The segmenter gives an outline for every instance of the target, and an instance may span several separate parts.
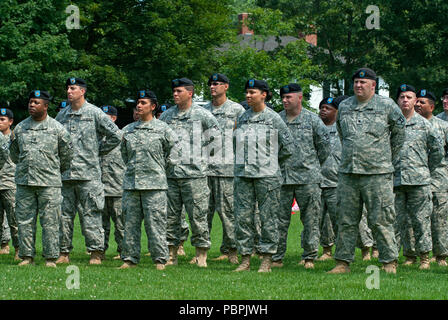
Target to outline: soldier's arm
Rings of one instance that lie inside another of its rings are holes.
[[[317,153],[320,164],[322,165],[331,153],[331,149],[330,138],[329,134],[328,129],[320,119],[319,118],[317,122],[316,120],[316,130],[313,130],[313,135],[314,135],[313,139]]]
[[[177,164],[177,161],[176,161],[178,153],[180,147],[179,144],[179,140],[177,134],[169,127],[167,127],[165,133],[165,140],[163,145],[163,149],[166,162],[167,166],[169,164],[173,165]]]
[[[341,143],[342,143],[342,137],[340,123],[340,112],[337,113],[336,122],[336,128],[338,135],[339,138]]]
[[[63,127],[60,131],[58,138],[58,149],[60,161],[60,168],[61,172],[63,172],[69,169],[70,167],[71,162],[73,158],[73,147],[70,135]]]
[[[5,136],[1,135],[0,146],[0,169],[2,169],[6,162],[9,156],[9,138],[8,140]]]
[[[204,115],[202,125],[206,128],[203,136],[204,142],[202,146],[208,152],[207,157],[211,157],[210,153],[213,149],[213,154],[216,154],[220,152],[222,148],[222,133],[219,127],[219,124],[216,118],[208,111]]]
[[[428,134],[428,145],[429,149],[428,154],[428,166],[430,170],[431,171],[432,171],[439,166],[439,165],[443,159],[445,154],[444,144],[442,140],[437,134],[433,127],[431,126],[430,126]]]
[[[102,112],[97,114],[97,128],[99,131],[101,136],[105,137],[105,139],[102,139],[99,146],[99,155],[105,155],[111,151],[120,144],[122,137],[122,133],[112,120]]]
[[[19,162],[19,156],[20,152],[18,144],[17,137],[14,129],[11,133],[9,147],[9,155],[12,161],[16,164]]]
[[[278,159],[280,167],[288,158],[292,156],[294,148],[293,139],[292,135],[289,129],[285,123],[281,120],[279,121],[278,122],[278,130],[279,148]]]
[[[405,141],[405,128],[406,120],[398,106],[395,104],[393,104],[390,110],[388,119],[390,131],[390,139],[392,158],[392,163],[396,163],[400,154],[401,149]]]

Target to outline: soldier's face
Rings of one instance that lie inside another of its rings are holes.
[[[324,104],[319,107],[319,115],[321,119],[325,122],[330,122],[335,120],[337,115],[337,109],[327,104]]]
[[[443,109],[448,112],[448,95],[444,95],[442,98],[443,105]]]
[[[137,101],[136,112],[135,114],[140,118],[152,117],[153,111],[155,108],[155,104],[152,104],[150,99],[140,99]]]
[[[297,107],[301,101],[303,96],[302,93],[296,92],[292,92],[294,93],[284,93],[282,96],[282,101],[284,108],[286,111],[297,108]]]
[[[401,109],[403,113],[408,113],[412,111],[413,111],[415,104],[417,100],[416,95],[414,92],[410,91],[405,91],[407,92],[401,92],[398,98],[398,104]]]
[[[417,99],[415,106],[415,111],[417,112],[424,117],[428,119],[431,117],[433,111],[435,106],[431,102],[428,98],[423,98],[421,97]]]
[[[139,115],[137,114],[137,110],[135,107],[133,110],[133,117],[134,121],[138,121],[139,119]]]
[[[376,81],[369,79],[354,78],[354,90],[355,96],[359,99],[357,100],[362,100],[362,101],[370,98],[375,92]]]
[[[67,88],[67,100],[70,102],[78,101],[81,97],[83,97],[85,93],[85,89],[84,88],[77,85],[69,85]]]
[[[210,83],[210,93],[212,97],[217,97],[222,95],[225,94],[228,89],[229,85],[226,83],[215,81],[214,81]]]
[[[192,91],[188,91],[185,87],[178,87],[173,89],[173,97],[174,103],[178,105],[181,104],[185,104],[190,100],[191,100],[193,93]]]
[[[9,119],[8,117],[4,116],[0,116],[0,131],[2,132],[9,129],[11,126],[13,122],[13,119]]]
[[[246,89],[246,100],[249,106],[257,106],[264,102],[266,98],[267,93],[264,91],[257,89]]]
[[[47,113],[48,104],[45,100],[36,98],[32,98],[29,100],[28,109],[29,113],[32,118],[40,118]]]

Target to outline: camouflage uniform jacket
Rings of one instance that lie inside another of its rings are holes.
[[[429,120],[441,140],[443,144],[445,157],[441,161],[440,165],[431,172],[431,186],[432,192],[446,192],[448,189],[448,122],[445,121],[433,116]]]
[[[31,116],[24,120],[17,125],[11,135],[11,140],[9,149],[11,160],[16,163],[15,182],[19,185],[54,187],[62,187],[61,172],[68,169],[73,155],[72,143],[69,134],[61,124],[49,116],[45,120],[38,122],[33,121]]]
[[[287,126],[280,116],[270,108],[266,107],[263,111],[257,113],[248,108],[238,119],[234,136],[234,148],[235,158],[234,175],[240,177],[254,178],[277,177],[282,180],[281,168],[287,160],[294,152],[293,138]]]
[[[73,160],[69,168],[63,173],[62,180],[101,180],[100,160],[100,156],[108,153],[118,146],[121,140],[121,134],[118,128],[106,114],[97,107],[87,102],[86,102],[78,111],[73,111],[70,105],[59,112],[56,118],[68,131],[72,140],[74,153]]]
[[[294,153],[285,163],[284,167],[282,167],[282,173],[285,179],[284,184],[288,185],[299,184],[314,184],[322,182],[321,167],[331,152],[330,139],[327,128],[319,117],[309,110],[302,108],[301,112],[293,121],[289,122],[286,117],[286,112],[284,109],[279,115],[286,124],[290,131],[293,139]]]
[[[394,164],[395,168],[394,177],[394,186],[407,185],[429,185],[431,181],[430,171],[433,171],[440,163],[444,156],[444,150],[441,140],[429,122],[419,114],[415,112],[413,116],[406,123],[405,132],[406,130],[406,139],[400,153],[399,160]]]
[[[443,112],[439,113],[436,117],[442,120],[447,121],[448,121],[448,117],[447,112],[446,114],[444,110]]]
[[[120,144],[110,152],[100,157],[101,170],[102,174],[102,181],[104,186],[104,190],[105,196],[121,197],[122,193],[122,188],[125,165],[122,158]]]
[[[7,159],[3,167],[1,168],[0,173],[0,190],[12,190],[16,189],[15,179],[15,175],[16,165],[12,161],[8,153]],[[5,141],[8,144],[10,140],[11,133],[7,134],[9,135],[4,135]]]
[[[233,138],[233,131],[235,127],[237,119],[245,111],[244,107],[237,103],[227,99],[225,103],[217,108],[214,107],[211,102],[204,106],[206,110],[210,111],[217,120],[222,133],[222,147],[221,152],[222,156],[217,163],[209,162],[208,173],[209,176],[233,177],[234,173]],[[224,163],[221,163],[223,159]]]
[[[218,122],[214,116],[207,110],[193,102],[190,108],[184,113],[180,113],[177,104],[161,114],[160,120],[166,122],[172,130],[176,133],[179,140],[179,148],[176,148],[176,153],[172,155],[174,160],[168,164],[167,175],[168,178],[193,178],[206,177],[207,175],[209,152],[209,147],[214,146],[214,152],[220,153],[221,144],[221,134]]]
[[[333,188],[337,187],[338,179],[338,171],[341,158],[341,143],[336,127],[336,123],[326,127],[328,128],[330,139],[331,152],[330,154],[322,166],[321,172],[323,179],[320,185],[322,189],[323,188]]]
[[[123,190],[167,190],[167,184],[166,169],[169,162],[172,151],[176,148],[177,136],[171,128],[165,123],[157,119],[147,122],[138,121],[130,124],[123,128],[123,136],[121,146],[121,152],[123,160],[126,166],[124,177],[123,186]]]
[[[337,116],[336,125],[342,145],[341,161],[339,172],[345,173],[362,174],[379,174],[392,173],[394,169],[393,163],[398,160],[399,153],[405,139],[405,125],[406,121],[400,109],[392,99],[375,94],[365,105],[358,105],[355,95],[341,102]]]

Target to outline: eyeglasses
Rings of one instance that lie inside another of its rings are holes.
[[[208,85],[211,86],[217,86],[222,85],[225,83],[217,82],[212,82]]]

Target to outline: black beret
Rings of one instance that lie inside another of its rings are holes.
[[[67,101],[61,101],[58,107],[58,108],[62,109],[68,106],[68,105]]]
[[[270,92],[269,87],[266,81],[262,80],[259,80],[251,79],[247,81],[245,85],[245,89],[252,88],[258,89],[263,91]]]
[[[335,102],[335,98],[331,97],[327,97],[329,98],[324,98],[319,104],[319,108],[323,105],[325,105],[323,104],[329,105],[337,109],[339,107],[333,102]]]
[[[216,73],[211,75],[208,81],[208,85],[210,86],[211,82],[216,81],[217,81],[229,84],[230,83],[228,78],[224,74]]]
[[[397,88],[397,92],[396,96],[398,100],[399,95],[400,97],[401,92],[405,92],[410,91],[416,93],[416,89],[411,85],[406,84],[402,84]]]
[[[424,97],[422,98],[427,98],[434,101],[434,102],[436,101],[436,97],[433,93],[428,91],[425,89],[420,89],[417,94],[417,98]]]
[[[103,112],[109,115],[117,116],[118,115],[118,111],[117,110],[114,106],[106,105],[108,106],[102,106],[101,108]]]
[[[29,99],[34,98],[42,99],[45,100],[49,101],[51,100],[51,96],[50,95],[47,91],[37,90],[32,90],[29,95]]]
[[[335,98],[334,98],[333,102],[334,103],[332,104],[336,106],[336,108],[338,108],[341,102],[349,98],[349,96],[347,95],[341,95],[343,96],[339,96]]]
[[[139,90],[137,94],[137,99],[135,100],[142,99],[152,99],[157,100],[157,97],[154,92],[149,90],[150,89],[146,89],[142,90]]]
[[[13,113],[10,109],[6,108],[0,108],[0,116],[5,116],[9,118],[10,119],[14,119],[14,117]]]
[[[441,96],[444,97],[442,96],[448,95],[448,88],[445,88],[443,91]]]
[[[87,88],[87,84],[86,81],[80,78],[72,77],[73,78],[68,78],[66,82],[66,87],[70,86],[71,85],[76,85]]]
[[[375,71],[369,68],[360,68],[353,74],[352,79],[353,80],[356,78],[368,79],[375,80],[376,82],[377,77]]]
[[[173,89],[177,87],[192,86],[194,87],[194,85],[192,81],[190,79],[186,78],[179,78],[181,79],[176,79],[172,80],[171,86],[172,88]]]
[[[280,92],[280,96],[281,96],[286,93],[298,92],[302,92],[302,89],[300,85],[296,83],[291,83],[282,87],[281,86]]]

